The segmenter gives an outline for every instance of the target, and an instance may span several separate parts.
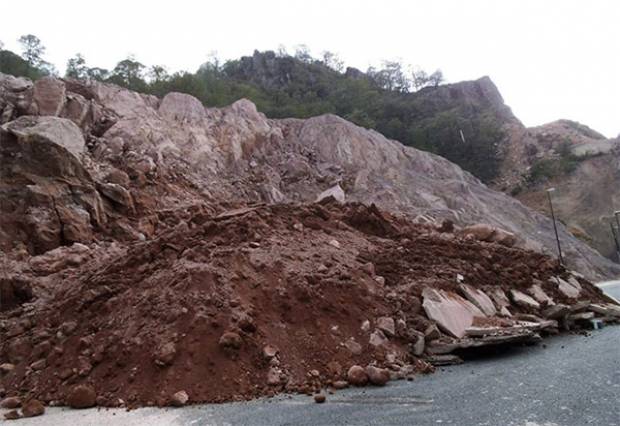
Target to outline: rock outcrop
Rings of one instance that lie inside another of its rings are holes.
[[[17,235],[6,231],[1,243],[5,247],[22,241],[33,252],[41,252],[72,241],[86,242],[95,235],[134,239],[155,232],[163,224],[154,216],[157,211],[207,204],[216,210],[224,204],[270,203],[313,201],[322,192],[339,184],[348,201],[374,203],[384,209],[401,212],[419,221],[439,221],[447,218],[460,225],[482,223],[514,233],[516,245],[555,253],[555,240],[551,221],[504,194],[491,190],[471,175],[443,158],[402,145],[375,132],[358,127],[334,115],[325,115],[304,120],[293,119],[271,120],[259,113],[250,101],[241,100],[226,108],[202,108],[196,98],[172,92],[162,100],[98,82],[64,81],[66,101],[57,121],[69,116],[68,99],[82,99],[86,110],[81,125],[87,151],[75,157],[75,145],[55,145],[64,152],[63,162],[71,165],[71,170],[58,171],[69,175],[55,177],[55,196],[37,184],[43,200],[35,197],[28,207],[2,203],[13,219],[13,228],[23,230]],[[3,76],[4,103],[13,111],[12,122],[5,124],[1,143],[6,162],[20,161],[11,155],[23,148],[15,131],[11,131],[23,118],[16,118],[21,108],[16,102],[34,101],[32,85]],[[592,277],[612,274],[619,269],[560,227],[560,232],[569,266]],[[15,184],[8,189],[4,180],[4,201],[33,190],[33,186]],[[55,204],[62,207],[55,215],[50,206],[58,197],[64,201]],[[37,223],[38,230],[29,234],[30,223]],[[18,183],[17,174],[8,179]],[[31,182],[37,171],[28,175]]]

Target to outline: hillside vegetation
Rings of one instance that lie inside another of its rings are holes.
[[[490,182],[498,175],[499,163],[497,144],[503,137],[501,127],[506,118],[505,107],[497,89],[488,78],[452,85],[441,85],[443,78],[440,70],[429,75],[421,70],[413,71],[398,62],[385,62],[382,69],[370,68],[365,72],[352,68],[345,68],[336,56],[327,52],[320,59],[314,58],[303,49],[293,54],[255,51],[253,55],[223,63],[213,57],[195,72],[178,72],[170,75],[164,66],[147,67],[132,57],[120,61],[112,71],[89,66],[80,54],[69,60],[65,77],[110,82],[136,91],[162,96],[173,91],[191,94],[208,106],[224,106],[245,97],[256,104],[259,110],[272,118],[292,117],[306,118],[327,113],[333,113],[366,128],[373,129],[404,144],[438,154],[459,165],[485,182]],[[32,59],[32,39],[31,44],[25,47],[24,60],[6,50],[1,52],[0,72],[32,78],[54,72],[45,61],[39,58]]]

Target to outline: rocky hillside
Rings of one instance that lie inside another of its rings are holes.
[[[43,78],[33,82],[0,74],[0,399],[0,414],[8,420],[44,414],[46,405],[66,405],[74,408],[159,406],[239,400],[285,392],[301,392],[325,402],[324,388],[377,385],[434,371],[433,365],[459,361],[457,351],[491,345],[537,343],[546,335],[620,321],[620,308],[574,268],[594,278],[620,274],[620,269],[559,226],[569,266],[561,266],[553,256],[554,240],[551,220],[503,193],[494,191],[448,160],[407,146],[330,114],[306,119],[268,119],[245,99],[223,108],[205,108],[196,98],[173,91],[161,99],[103,83]]]
[[[161,99],[132,92],[113,85],[44,78],[34,82],[2,75],[0,102],[3,123],[0,146],[3,166],[0,193],[2,208],[0,243],[4,249],[36,254],[74,242],[86,243],[100,239],[125,240],[149,239],[173,223],[165,218],[169,212],[204,206],[214,212],[250,203],[312,202],[322,190],[344,191],[346,199],[371,203],[422,222],[449,219],[459,224],[484,222],[515,232],[521,246],[553,253],[555,245],[551,221],[510,197],[485,187],[479,180],[443,158],[394,142],[371,130],[361,128],[331,114],[307,119],[268,119],[245,99],[224,108],[204,108],[195,97],[173,92]],[[618,268],[560,227],[569,266],[595,278],[617,274]]]
[[[550,215],[545,189],[552,187],[557,188],[553,194],[556,213],[572,234],[586,242],[608,258],[618,261],[616,247],[612,235],[610,225],[614,221],[613,214],[620,204],[620,141],[608,139],[576,123],[564,121],[560,121],[528,130],[528,135],[522,140],[528,144],[524,151],[531,153],[522,157],[525,176],[512,190],[513,194],[527,206]]]

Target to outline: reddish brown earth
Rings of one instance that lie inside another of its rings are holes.
[[[417,372],[433,371],[425,361],[411,354],[409,344],[431,324],[421,309],[420,291],[427,286],[457,291],[456,274],[463,275],[465,283],[477,288],[527,288],[535,277],[542,282],[548,295],[561,302],[563,298],[547,278],[566,274],[549,256],[439,232],[431,225],[420,225],[364,205],[329,202],[322,204],[257,206],[217,216],[200,206],[166,213],[171,226],[150,241],[62,249],[58,257],[36,257],[7,263],[10,270],[6,283],[18,276],[30,285],[34,300],[0,313],[0,362],[16,365],[0,379],[5,394],[64,404],[77,384],[92,385],[98,406],[136,406],[177,404],[172,395],[185,390],[191,403],[238,400],[285,391],[311,392],[345,379],[350,366],[374,364],[389,369],[391,378],[403,378]],[[394,320],[394,335],[384,332],[385,341],[376,346],[368,343],[379,326],[379,317],[388,317]],[[600,291],[582,279],[583,298],[603,302]]]

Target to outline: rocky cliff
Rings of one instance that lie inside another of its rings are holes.
[[[2,213],[0,243],[4,249],[41,253],[59,245],[105,239],[119,240],[148,239],[175,222],[181,212],[203,209],[213,212],[241,204],[313,201],[319,192],[340,185],[348,200],[374,203],[386,209],[408,215],[418,221],[434,221],[446,218],[461,224],[488,222],[516,233],[522,246],[553,253],[555,245],[551,221],[510,197],[485,186],[479,180],[443,158],[406,146],[330,114],[308,119],[268,119],[245,99],[224,108],[204,108],[199,101],[188,95],[173,92],[160,99],[98,82],[65,81],[47,78],[32,82],[3,75],[0,79],[0,106],[2,114],[0,153],[3,166],[0,196]],[[570,266],[592,277],[617,274],[619,269],[560,226],[561,237]]]

